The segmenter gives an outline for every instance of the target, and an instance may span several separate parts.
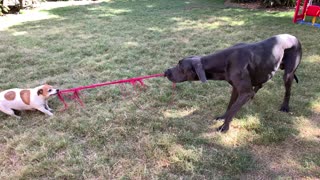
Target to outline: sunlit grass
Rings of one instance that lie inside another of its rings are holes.
[[[47,12],[41,11],[35,11],[37,12],[32,12],[19,15],[19,18],[15,16],[9,16],[1,17],[0,20],[0,30],[6,30],[10,27],[14,26],[15,25],[24,25],[22,24],[31,21],[48,20],[54,18],[59,18],[59,16],[53,15]]]

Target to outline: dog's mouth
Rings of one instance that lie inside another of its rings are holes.
[[[169,69],[167,69],[164,73],[164,77],[165,77],[171,81],[173,82],[174,80],[172,73],[173,72]]]
[[[173,73],[174,73],[171,69],[167,69],[164,73],[164,77],[165,77],[170,81],[173,83],[178,83],[186,81],[185,79],[177,78],[175,77]]]
[[[55,93],[55,95],[59,93],[60,90],[58,88]]]
[[[50,94],[50,96],[55,95],[57,95],[59,93],[59,89],[57,89],[54,93]]]

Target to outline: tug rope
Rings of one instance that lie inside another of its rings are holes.
[[[64,109],[62,110],[66,110],[68,107],[68,105],[64,99],[62,95],[64,94],[68,94],[72,93],[72,99],[74,99],[82,106],[84,106],[84,104],[82,100],[80,98],[80,94],[79,94],[81,90],[97,88],[98,87],[116,84],[120,84],[129,83],[133,86],[136,87],[134,86],[138,83],[142,86],[144,87],[145,85],[143,81],[144,79],[148,79],[158,77],[164,77],[164,74],[152,74],[154,75],[143,76],[126,79],[112,81],[101,83],[94,84],[85,86],[81,86],[74,88],[60,90],[57,95],[60,101],[64,104]]]

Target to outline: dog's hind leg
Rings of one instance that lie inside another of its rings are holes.
[[[14,111],[15,110],[13,110],[9,108],[5,108],[1,106],[0,105],[0,110],[5,113],[18,119],[22,118],[21,117],[16,115]]]
[[[299,45],[298,47],[294,47],[290,49],[285,51],[285,54],[283,60],[283,65],[284,73],[283,77],[285,88],[285,94],[283,102],[281,106],[280,111],[287,112],[289,112],[289,104],[291,93],[291,88],[293,80],[295,77],[295,72],[301,60],[301,54],[302,56],[301,48]]]
[[[283,102],[281,106],[280,111],[287,112],[289,112],[289,104],[291,93],[291,89],[292,83],[294,76],[293,76],[294,74],[293,73],[289,74],[285,73],[283,77],[285,86],[285,94]]]

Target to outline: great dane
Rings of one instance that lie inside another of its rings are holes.
[[[232,87],[232,92],[229,104],[225,113],[225,114],[216,119],[224,119],[224,123],[217,129],[223,132],[228,131],[230,123],[235,115],[245,103],[252,99],[265,82],[272,78],[275,73],[279,68],[285,71],[283,77],[285,88],[285,94],[283,102],[279,111],[289,112],[289,105],[291,86],[294,78],[298,83],[298,79],[295,72],[300,63],[302,55],[302,51],[301,44],[297,38],[288,34],[280,34],[256,43],[240,43],[228,48],[206,56],[193,56],[182,59],[176,66],[166,70],[165,75],[170,81],[177,83],[187,81],[197,81],[199,80],[204,83],[208,80],[226,80]]]

